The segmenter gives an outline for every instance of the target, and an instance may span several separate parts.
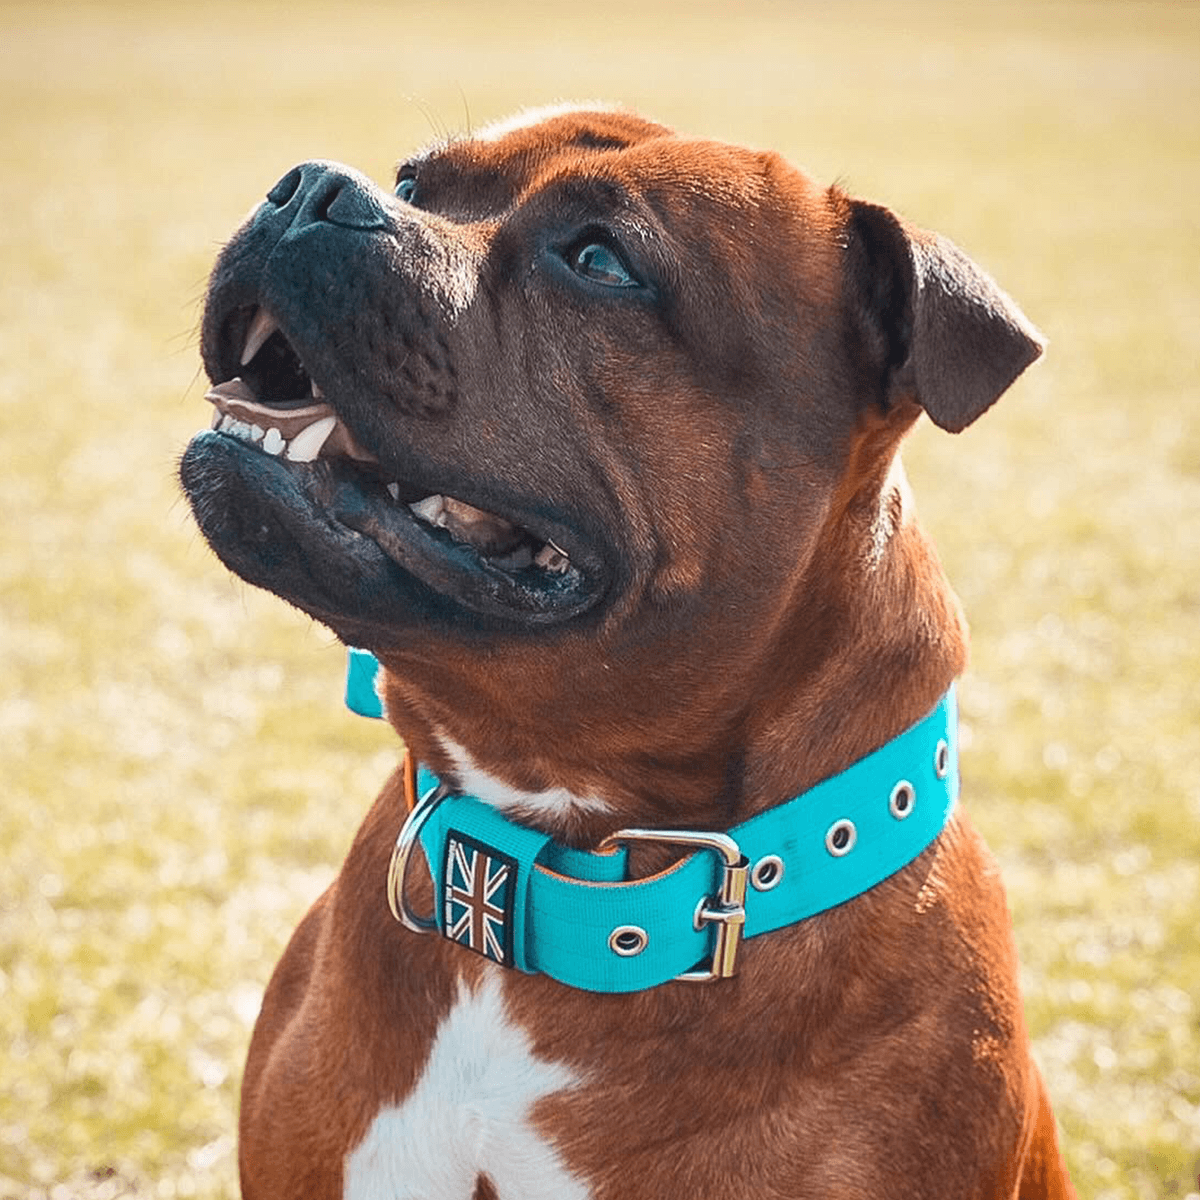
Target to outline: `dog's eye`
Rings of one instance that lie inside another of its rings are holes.
[[[573,271],[580,276],[610,287],[636,287],[638,283],[615,250],[603,243],[590,241],[568,251],[567,260]]]
[[[406,176],[399,179],[393,193],[402,201],[409,204],[414,204],[417,190],[417,182],[414,176]]]

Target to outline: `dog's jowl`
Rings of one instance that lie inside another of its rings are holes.
[[[303,920],[268,986],[243,1081],[239,1163],[248,1200],[532,1200],[1067,1197],[1073,1195],[1024,1025],[1010,921],[995,865],[959,804],[954,681],[963,669],[967,635],[958,604],[918,524],[896,451],[921,414],[953,434],[978,419],[1041,352],[1040,336],[991,279],[949,241],[804,175],[776,155],[687,138],[624,112],[552,110],[428,148],[405,162],[390,193],[334,162],[305,162],[280,179],[222,252],[211,278],[201,340],[215,421],[184,453],[181,478],[205,538],[232,571],[288,600],[382,662],[380,696],[410,756],[368,813],[336,881]]]

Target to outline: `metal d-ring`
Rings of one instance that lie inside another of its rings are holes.
[[[437,931],[436,919],[423,917],[410,911],[405,898],[404,887],[409,859],[423,827],[432,813],[448,793],[438,784],[426,793],[407,816],[398,835],[389,865],[387,884],[387,897],[390,910],[395,919],[407,928],[418,933]]]

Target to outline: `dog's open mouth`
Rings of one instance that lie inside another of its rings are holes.
[[[585,547],[569,547],[570,533],[544,527],[544,516],[524,524],[519,514],[502,515],[396,476],[354,434],[303,365],[274,318],[262,307],[235,312],[226,323],[241,340],[238,373],[211,388],[205,397],[215,406],[211,431],[198,435],[183,458],[183,478],[206,535],[229,565],[248,578],[306,606],[285,584],[247,562],[246,548],[223,545],[247,531],[246,497],[255,483],[263,506],[274,511],[275,520],[256,526],[258,541],[268,541],[272,530],[283,529],[302,552],[311,547],[304,571],[321,575],[322,613],[327,608],[339,553],[352,561],[356,610],[363,609],[363,565],[375,552],[441,597],[479,613],[544,623],[565,619],[591,606],[599,596],[598,573]],[[237,519],[222,523],[204,519],[221,507],[213,472],[237,477]],[[396,584],[395,572],[380,571],[374,583],[383,591]],[[376,550],[363,550],[363,538]]]

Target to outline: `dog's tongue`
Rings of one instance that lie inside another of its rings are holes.
[[[319,451],[325,456],[345,456],[364,462],[376,462],[376,457],[361,447],[330,405],[322,401],[286,407],[261,403],[246,382],[238,377],[211,388],[205,396],[223,416],[228,416],[251,426],[259,426],[265,431],[276,430],[283,442],[288,443],[317,422],[332,418],[336,422]]]

